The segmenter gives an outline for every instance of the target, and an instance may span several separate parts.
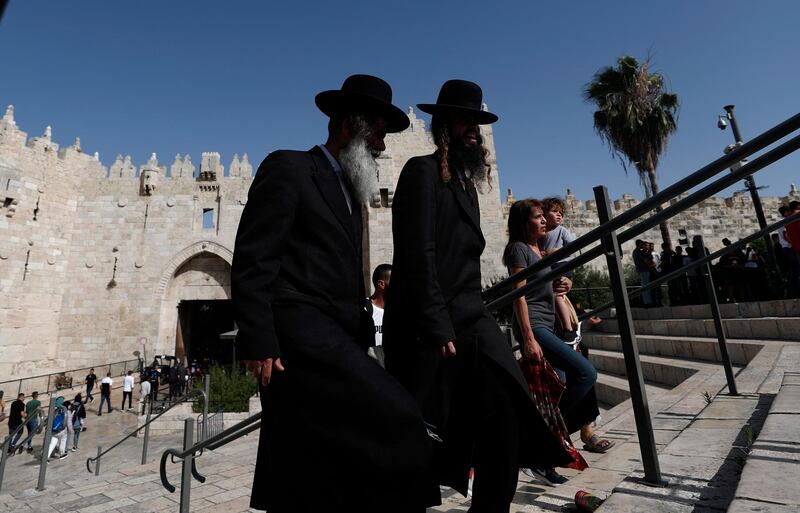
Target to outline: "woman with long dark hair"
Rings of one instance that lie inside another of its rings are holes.
[[[571,282],[565,276],[536,288],[513,302],[513,328],[515,336],[520,342],[523,356],[534,364],[544,358],[557,370],[567,386],[558,406],[563,416],[568,416],[573,409],[580,406],[581,399],[590,391],[596,380],[597,372],[587,358],[574,350],[573,346],[563,341],[555,332],[556,323],[554,293],[568,292]],[[544,215],[542,202],[536,199],[524,199],[513,204],[509,212],[508,223],[509,239],[504,252],[503,261],[512,276],[542,259],[542,255],[538,244],[547,234],[547,223]],[[551,482],[558,483],[564,480],[551,469],[532,469]],[[522,280],[515,284],[515,289],[524,286],[528,281]],[[537,278],[542,271],[531,278]]]

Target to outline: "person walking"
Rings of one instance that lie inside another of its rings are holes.
[[[72,404],[72,438],[71,451],[77,451],[80,434],[84,428],[83,423],[86,416],[86,409],[81,394],[77,394]]]
[[[39,426],[39,417],[36,411],[41,407],[41,403],[38,398],[39,394],[38,391],[34,391],[31,395],[31,400],[29,400],[25,406],[25,416],[27,420],[26,424],[27,436],[23,444],[27,452],[33,452],[32,440]]]
[[[145,415],[147,405],[150,401],[151,397],[151,385],[150,381],[144,378],[140,378],[140,388],[139,407],[140,415]]]
[[[57,397],[55,403],[55,407],[52,421],[49,418],[48,421],[52,423],[52,429],[50,445],[46,452],[48,461],[58,447],[58,455],[59,459],[65,459],[68,455],[67,449],[68,429],[68,410],[70,403],[64,401],[64,397]]]
[[[85,378],[84,383],[86,386],[86,397],[88,402],[93,402],[94,396],[92,395],[92,391],[96,383],[97,377],[94,371],[94,368],[90,368],[89,372]]]
[[[449,80],[441,87],[436,104],[419,104],[418,108],[433,115],[431,127],[436,153],[411,158],[401,171],[392,205],[392,229],[394,246],[392,281],[387,297],[383,323],[383,344],[387,369],[415,396],[431,431],[437,440],[435,468],[439,482],[467,496],[470,468],[474,468],[471,513],[508,512],[515,493],[520,466],[554,466],[569,463],[572,458],[549,429],[533,403],[528,385],[503,333],[482,301],[481,256],[486,244],[480,225],[478,190],[487,191],[490,184],[490,169],[479,126],[496,122],[497,116],[482,109],[482,89],[475,83],[462,80]]]
[[[123,379],[123,396],[122,401],[121,410],[125,410],[125,402],[127,398],[128,404],[128,410],[132,409],[132,396],[135,380],[133,376],[133,371],[129,370],[126,375]]]
[[[421,511],[438,498],[438,489],[430,473],[431,446],[419,408],[402,386],[367,355],[367,348],[374,345],[374,323],[364,307],[366,295],[363,272],[363,210],[377,189],[378,154],[385,150],[385,134],[403,131],[411,123],[405,113],[391,103],[391,87],[384,80],[368,75],[348,76],[340,89],[321,92],[315,98],[317,106],[329,119],[327,141],[307,151],[277,150],[266,157],[253,180],[237,232],[231,272],[231,292],[237,326],[237,353],[245,359],[248,370],[259,379],[263,417],[250,507],[277,513],[318,511],[349,513]],[[307,486],[309,468],[326,477]]]
[[[20,393],[17,398],[11,403],[9,413],[8,424],[9,436],[14,435],[14,438],[8,443],[8,453],[13,454],[16,449],[16,443],[21,438],[23,431],[21,428],[18,432],[16,429],[23,425],[23,420],[26,415],[24,399],[25,395],[24,393]],[[20,447],[20,453],[22,450],[22,444]]]
[[[106,376],[102,379],[100,387],[101,393],[101,401],[99,405],[98,412],[98,416],[102,415],[102,411],[104,402],[108,403],[107,404],[108,410],[109,415],[112,411],[111,402],[110,397],[113,384],[113,380],[109,371]]]

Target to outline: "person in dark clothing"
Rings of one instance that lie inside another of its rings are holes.
[[[417,107],[433,115],[432,132],[437,151],[431,155],[410,158],[401,172],[392,204],[392,227],[394,247],[392,281],[387,295],[383,334],[386,368],[416,397],[431,431],[442,441],[435,446],[435,466],[439,482],[467,495],[470,467],[475,467],[470,513],[508,512],[515,492],[520,466],[554,466],[570,461],[570,456],[546,426],[532,400],[528,386],[500,328],[482,301],[481,257],[486,243],[481,230],[477,188],[488,188],[488,166],[479,126],[497,121],[497,116],[481,109],[482,91],[476,83],[453,79],[443,84],[436,104],[422,104]]]
[[[86,397],[88,402],[92,402],[94,398],[92,391],[95,385],[97,378],[93,368],[91,368],[84,381],[87,388],[86,391]]]
[[[9,437],[14,433],[14,437],[10,442],[8,446],[8,453],[11,454],[15,451],[17,443],[22,436],[23,430],[15,431],[23,425],[23,420],[25,416],[25,412],[24,393],[20,393],[17,398],[11,403],[8,421]],[[22,446],[20,446],[20,453],[22,450]]]
[[[419,408],[409,393],[366,353],[374,343],[375,326],[365,307],[365,282],[363,272],[363,208],[377,190],[377,156],[385,150],[384,135],[404,130],[410,123],[404,112],[391,104],[391,88],[384,80],[366,75],[354,75],[347,78],[340,89],[317,94],[316,104],[329,118],[327,141],[307,151],[278,150],[265,157],[253,181],[238,229],[231,273],[231,293],[238,329],[236,349],[261,384],[262,420],[251,507],[277,513],[305,513],[321,510],[338,513],[385,513],[421,511],[437,500],[438,488],[431,474],[431,444]],[[309,468],[325,476],[309,487],[307,481]]]
[[[101,394],[101,401],[98,408],[98,415],[102,415],[102,410],[104,402],[107,403],[108,411],[109,415],[112,411],[111,402],[110,398],[113,381],[111,377],[111,373],[109,371],[104,379],[101,382],[100,388]]]

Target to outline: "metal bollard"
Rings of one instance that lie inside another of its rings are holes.
[[[190,509],[190,491],[192,476],[192,466],[194,454],[185,457],[182,463],[180,499],[180,513],[189,513]],[[193,436],[194,418],[186,418],[184,421],[184,440],[183,447],[184,451],[190,449],[193,444]]]
[[[95,463],[95,476],[99,476],[101,460],[102,446],[98,445],[97,451],[97,455]]]
[[[143,442],[142,457],[141,461],[142,465],[146,464],[149,439],[150,421],[151,409],[148,407],[147,411],[145,427],[144,432]]]
[[[205,373],[204,378],[204,392],[205,394],[203,412],[203,423],[202,436],[199,440],[205,440],[207,437],[207,425],[209,405],[210,395],[210,375]]]

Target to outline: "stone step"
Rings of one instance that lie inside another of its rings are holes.
[[[706,362],[722,362],[717,338],[693,336],[694,337],[637,334],[637,344],[640,355],[664,356]],[[727,339],[727,345],[728,351],[733,365],[743,366],[752,360],[765,345],[783,343],[779,341],[740,339]],[[619,334],[596,332],[583,333],[583,341],[591,349],[617,351],[623,351]]]
[[[599,401],[616,406],[630,399],[630,393],[627,378],[611,374],[603,373],[598,373],[595,389],[598,400]],[[657,384],[645,383],[645,389],[648,397],[655,396],[671,389],[672,387]]]
[[[730,338],[800,341],[800,317],[761,317],[759,318],[739,318],[723,319],[723,325],[726,331],[726,336]],[[678,336],[685,337],[716,337],[716,332],[713,320],[709,318],[673,318],[669,319],[634,319],[634,328],[637,334]],[[606,319],[601,323],[594,326],[594,330],[607,333],[618,333],[618,323],[616,319]]]
[[[673,387],[678,385],[700,370],[713,366],[717,368],[717,364],[689,360],[682,358],[675,358],[644,355],[640,355],[640,361],[643,377],[646,383],[661,385],[667,387]],[[623,352],[593,349],[590,353],[589,359],[598,371],[625,378],[627,374]]]
[[[783,300],[720,304],[720,312],[723,318],[751,318],[774,317],[800,317],[800,298]],[[694,305],[670,306],[654,308],[631,308],[632,314],[634,319],[646,320],[651,319],[711,319],[710,305],[706,304]]]

